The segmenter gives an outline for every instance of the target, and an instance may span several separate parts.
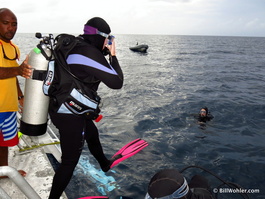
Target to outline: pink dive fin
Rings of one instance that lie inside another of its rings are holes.
[[[146,141],[139,138],[127,144],[123,147],[114,155],[113,155],[112,159],[117,159],[111,164],[110,168],[111,168],[128,158],[134,155],[143,149],[147,146],[148,146],[148,143]]]

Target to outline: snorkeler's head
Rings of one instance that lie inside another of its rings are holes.
[[[206,117],[208,114],[208,108],[206,107],[202,107],[204,108],[201,108],[199,115],[200,113],[200,117]]]
[[[206,113],[207,116],[208,114],[208,108],[206,107],[202,108],[205,109]]]
[[[184,199],[188,198],[189,192],[189,188],[186,179],[175,169],[164,169],[155,174],[151,179],[148,186],[148,192],[146,195],[145,199],[155,199],[153,198],[160,199],[166,199],[175,198]]]

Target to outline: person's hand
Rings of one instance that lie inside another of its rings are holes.
[[[30,78],[32,74],[32,68],[28,63],[28,55],[26,58],[19,67],[19,75],[25,78]]]
[[[112,44],[111,45],[107,45],[105,46],[109,49],[111,56],[116,56],[116,49],[115,40],[113,37]]]

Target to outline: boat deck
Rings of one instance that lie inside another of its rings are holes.
[[[38,138],[23,135],[18,146],[9,147],[9,166],[10,166],[18,170],[24,170],[27,174],[25,179],[29,184],[36,192],[40,197],[42,199],[47,199],[49,195],[51,187],[54,174],[53,168],[46,154],[46,153],[50,153],[54,155],[56,159],[60,158],[60,154],[59,144],[53,144],[58,140],[54,140],[47,132],[44,136],[36,137]],[[28,199],[25,195],[13,181],[9,177],[4,179],[0,179],[0,187],[13,199]],[[59,199],[68,199],[65,194]],[[0,198],[2,198],[1,195],[0,193]],[[34,142],[34,144],[31,143]]]

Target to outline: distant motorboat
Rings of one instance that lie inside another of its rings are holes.
[[[135,52],[137,52],[146,53],[149,46],[144,44],[139,44],[141,45],[136,44],[136,46],[130,47],[128,48],[131,50]]]

